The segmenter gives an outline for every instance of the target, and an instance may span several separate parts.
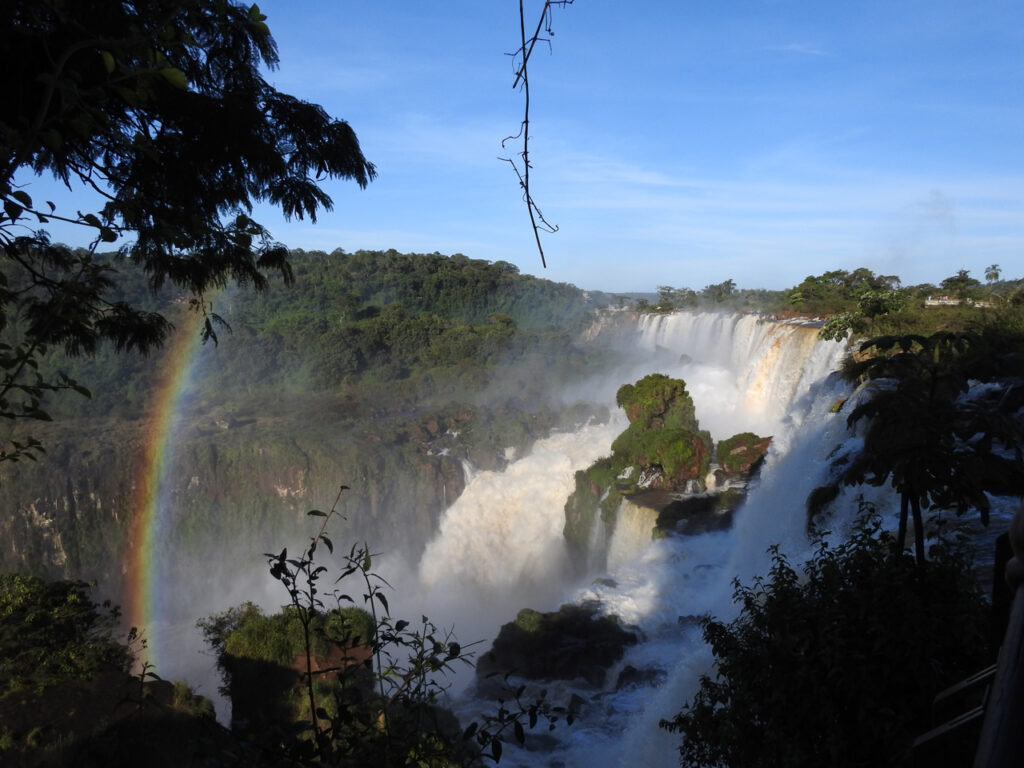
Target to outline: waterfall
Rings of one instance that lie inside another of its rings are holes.
[[[624,499],[620,504],[613,533],[609,542],[607,560],[609,569],[614,570],[639,554],[652,541],[652,531],[657,521],[658,511],[649,508],[638,506]]]
[[[501,623],[511,620],[522,606],[546,608],[563,596],[566,558],[563,534],[565,501],[574,488],[574,473],[608,452],[611,441],[625,426],[624,416],[601,425],[587,424],[575,432],[554,434],[537,442],[525,456],[510,463],[504,471],[480,471],[469,476],[463,493],[443,515],[437,535],[428,543],[419,565],[418,580],[424,612],[458,626],[460,637],[493,637]]]
[[[660,365],[659,372],[685,380],[695,403],[700,424],[718,440],[746,430],[767,436],[776,432],[795,397],[836,367],[844,346],[837,343],[819,343],[818,329],[804,323],[769,321],[755,315],[734,315],[718,313],[677,313],[669,315],[647,315],[642,318],[639,329],[639,345],[653,354]]]
[[[827,374],[836,368],[845,348],[839,343],[818,341],[816,328],[797,323],[773,322],[750,315],[681,313],[641,317],[632,343],[639,350],[638,361],[615,387],[654,372],[685,379],[701,425],[716,441],[745,430],[775,437],[759,479],[738,511],[732,530],[649,540],[653,520],[646,510],[626,507],[610,537],[609,578],[597,579],[583,587],[562,584],[562,600],[590,603],[640,629],[644,641],[629,650],[625,662],[661,684],[635,685],[617,690],[613,679],[599,699],[586,691],[579,692],[588,702],[575,725],[555,730],[556,744],[547,755],[507,751],[502,764],[606,768],[613,766],[676,766],[676,737],[658,730],[658,719],[673,716],[696,690],[700,675],[708,672],[712,658],[692,617],[709,614],[728,619],[737,611],[731,600],[733,578],[746,579],[767,569],[767,548],[775,543],[796,559],[806,553],[804,502],[808,491],[823,480],[830,448],[846,438],[844,418],[834,416],[832,406],[847,391]],[[560,435],[537,446],[533,455],[512,464],[501,475],[480,474],[447,513],[420,566],[421,579],[434,585],[452,577],[463,584],[476,583],[492,594],[497,587],[515,589],[517,601],[543,585],[538,603],[516,603],[546,611],[560,576],[557,535],[564,520],[563,505],[572,487],[571,472],[610,452],[610,442],[624,424],[586,428],[575,436]],[[572,456],[557,456],[565,448]]]

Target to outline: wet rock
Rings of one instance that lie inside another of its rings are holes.
[[[527,679],[573,680],[579,679],[596,688],[603,686],[608,668],[622,658],[626,647],[637,643],[637,635],[623,627],[617,617],[602,615],[592,606],[563,605],[558,612],[542,613],[529,609],[520,610],[516,620],[503,626],[488,653],[484,654],[477,666],[478,679],[508,674],[514,674]]]
[[[626,665],[620,672],[616,681],[615,690],[618,691],[626,688],[645,687],[653,687],[662,684],[666,678],[666,674],[663,669],[652,667],[639,669],[631,665]]]
[[[757,472],[764,460],[773,437],[761,437],[749,432],[735,435],[718,443],[716,455],[725,479],[747,480]]]

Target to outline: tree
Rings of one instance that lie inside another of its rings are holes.
[[[970,301],[975,296],[975,289],[980,286],[979,281],[971,277],[968,270],[962,269],[957,271],[956,275],[945,278],[941,283],[941,288],[948,293],[952,294],[963,303]]]
[[[94,247],[126,238],[120,250],[124,268],[143,268],[154,291],[167,283],[193,294],[194,307],[207,314],[203,338],[215,338],[212,313],[202,294],[231,280],[263,290],[272,271],[292,280],[287,253],[251,215],[254,202],[271,202],[288,217],[311,218],[333,205],[319,184],[328,177],[350,179],[364,187],[375,175],[348,123],[329,117],[322,108],[273,89],[260,72],[277,64],[276,47],[259,7],[220,0],[142,0],[132,3],[67,3],[60,0],[14,0],[5,6],[5,24],[0,33],[0,60],[9,88],[0,106],[0,246],[3,252],[0,274],[0,327],[7,337],[0,351],[0,415],[9,418],[44,418],[39,401],[45,393],[78,385],[65,379],[44,379],[33,372],[49,347],[62,347],[68,354],[91,353],[105,340],[119,349],[151,350],[166,338],[171,326],[164,316],[110,297],[118,276],[113,264],[93,259]],[[51,175],[68,186],[98,193],[104,204],[95,212],[58,210],[51,202],[34,199],[14,178],[20,170]],[[29,228],[55,220],[91,228],[96,238],[90,250],[73,251],[52,244],[44,231]],[[2,459],[33,453],[17,446]]]
[[[1021,375],[1019,353],[994,350],[980,334],[940,332],[927,337],[917,335],[877,337],[860,345],[861,360],[847,363],[842,374],[851,381],[872,381],[872,388],[846,419],[850,428],[865,420],[863,446],[852,455],[841,455],[833,461],[834,476],[829,483],[814,490],[807,501],[811,520],[838,495],[840,485],[882,485],[889,480],[900,497],[900,514],[896,545],[901,552],[905,544],[909,513],[913,514],[916,560],[923,564],[925,557],[922,508],[954,508],[958,515],[973,507],[987,525],[990,503],[986,493],[1024,493],[1024,472],[1021,467],[1024,432],[1015,414],[1015,400],[1003,398],[1001,390],[994,390],[975,399],[965,398],[972,380],[993,380],[1009,374]]]
[[[985,270],[985,281],[991,284],[999,280],[1001,273],[1001,269],[998,264],[991,264]]]
[[[676,288],[669,286],[658,286],[659,301],[656,306],[657,311],[669,312],[684,308],[695,303],[697,298],[696,294],[691,289],[684,287],[680,288]]]
[[[31,687],[42,689],[68,679],[85,679],[104,667],[126,670],[131,660],[130,650],[113,638],[120,614],[108,604],[97,605],[89,598],[89,585],[79,581],[44,581],[36,577],[0,573],[0,677],[0,698],[12,690]]]
[[[690,767],[744,766],[748,768],[786,766],[790,768],[968,764],[974,747],[969,729],[962,729],[944,740],[944,760],[914,761],[909,752],[911,739],[927,730],[931,696],[987,663],[987,613],[966,556],[947,547],[937,547],[930,568],[918,568],[905,556],[892,556],[890,542],[876,517],[869,515],[860,521],[849,540],[832,548],[819,538],[816,552],[800,572],[776,549],[769,574],[746,587],[735,582],[734,600],[743,608],[738,618],[729,623],[707,619],[703,633],[715,657],[716,669],[701,679],[697,695],[671,720],[662,721],[662,727],[681,735],[680,765]]]
[[[734,294],[736,287],[735,283],[731,278],[721,283],[708,285],[702,290],[702,295],[710,299],[715,302],[721,303]]]
[[[902,311],[908,303],[908,292],[902,289],[888,289],[864,288],[857,298],[856,309],[833,314],[823,325],[819,335],[826,340],[841,340],[849,333],[858,334],[863,333],[874,324],[878,317]]]

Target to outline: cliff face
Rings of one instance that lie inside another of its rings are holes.
[[[162,522],[153,545],[160,549],[161,560],[181,568],[201,569],[207,581],[233,579],[240,567],[262,569],[265,553],[304,543],[311,530],[306,512],[331,508],[342,485],[348,486],[337,507],[343,518],[332,522],[332,538],[340,551],[358,543],[415,564],[437,527],[441,514],[464,490],[466,462],[478,469],[503,470],[511,454],[520,455],[553,428],[588,418],[594,409],[571,408],[562,413],[540,406],[530,411],[521,403],[507,402],[488,408],[463,404],[417,413],[343,412],[327,401],[288,411],[257,410],[195,414],[176,425],[171,447],[160,460],[165,472],[156,483],[151,437],[157,428],[153,421],[77,420],[32,430],[48,448],[39,462],[0,465],[0,570],[28,571],[42,576],[96,580],[101,594],[122,603],[129,565],[138,551],[137,531],[141,516],[158,514]]]
[[[5,506],[0,521],[0,569],[32,572],[51,577],[75,577],[97,581],[104,596],[120,597],[140,515],[149,514],[152,495],[158,494],[161,513],[174,523],[164,527],[157,546],[187,553],[189,560],[216,568],[237,557],[257,561],[305,531],[306,511],[330,508],[342,483],[350,488],[338,506],[346,519],[335,533],[337,542],[368,541],[377,549],[417,556],[445,507],[461,493],[464,483],[461,462],[449,452],[431,452],[430,447],[401,434],[361,433],[324,425],[294,430],[292,425],[270,420],[224,424],[195,423],[184,428],[173,455],[167,458],[168,474],[154,487],[154,470],[145,460],[150,423],[76,424],[74,430],[63,429],[61,435],[41,435],[49,451],[39,462],[0,467],[0,492]]]

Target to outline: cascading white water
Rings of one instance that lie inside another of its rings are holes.
[[[796,395],[834,369],[843,346],[835,343],[819,343],[817,329],[800,323],[767,321],[758,316],[714,313],[678,313],[670,315],[644,315],[640,325],[640,346],[656,355],[661,373],[684,379],[695,403],[701,427],[710,430],[716,440],[744,431],[767,435],[775,432]]]
[[[418,583],[424,592],[419,599],[431,616],[456,623],[461,638],[493,637],[499,625],[513,618],[520,607],[548,608],[551,602],[564,596],[566,561],[563,532],[565,503],[574,486],[574,474],[608,452],[611,441],[626,425],[622,416],[602,425],[587,424],[574,433],[557,433],[537,442],[527,455],[509,464],[503,472],[484,471],[471,475],[460,498],[444,513],[437,536],[427,545],[419,566]]]
[[[590,701],[574,726],[555,731],[560,743],[548,755],[507,753],[503,765],[622,766],[676,766],[675,738],[657,729],[658,719],[672,716],[687,701],[712,662],[696,625],[686,618],[710,613],[725,618],[734,614],[731,583],[734,577],[746,579],[767,569],[766,548],[775,543],[798,558],[806,546],[803,499],[824,477],[829,449],[842,438],[843,419],[832,416],[831,405],[844,393],[825,381],[844,353],[842,345],[818,340],[816,328],[739,315],[683,313],[642,318],[635,341],[644,353],[642,362],[617,384],[631,382],[653,371],[685,379],[701,425],[716,441],[745,430],[775,437],[760,480],[738,512],[733,530],[653,541],[634,558],[615,557],[611,576],[574,592],[566,585],[565,598],[590,602],[640,628],[645,641],[630,650],[624,662],[644,672],[651,684],[616,689],[613,678],[601,698]],[[547,561],[560,551],[550,536],[562,530],[564,503],[572,487],[570,469],[558,473],[557,487],[540,489],[541,476],[514,462],[502,476],[489,477],[488,485],[471,485],[447,514],[421,565],[421,578],[435,583],[449,577],[516,589],[518,573],[550,587],[560,574],[559,564]],[[568,464],[577,469],[609,451],[610,442],[625,422],[603,433],[591,426],[583,438],[589,459],[576,455]],[[540,463],[557,466],[554,454],[545,454]],[[543,604],[517,603],[544,610],[549,600],[545,594]],[[520,535],[519,526],[544,535]],[[559,451],[555,445],[543,445],[541,451]]]
[[[617,514],[615,527],[608,546],[607,562],[609,570],[614,570],[636,556],[651,542],[653,530],[657,522],[658,512],[652,509],[638,506],[624,499],[621,503]]]

